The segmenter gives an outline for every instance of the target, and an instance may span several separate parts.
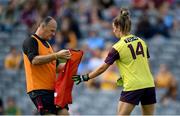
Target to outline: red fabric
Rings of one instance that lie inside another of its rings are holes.
[[[56,106],[61,106],[59,107],[64,108],[67,104],[71,104],[72,102],[72,92],[74,81],[73,83],[72,76],[75,75],[76,75],[78,67],[79,64],[83,55],[83,52],[79,50],[80,51],[70,50],[71,54],[72,54],[71,59],[68,60],[65,66],[63,71],[59,73],[58,78],[55,84],[55,97],[54,101]]]

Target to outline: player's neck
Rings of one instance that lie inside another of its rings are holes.
[[[124,33],[126,34],[122,34],[121,33],[120,38],[130,35],[130,33]]]
[[[44,38],[43,33],[39,28],[38,28],[36,32],[35,33],[36,35],[42,39]]]

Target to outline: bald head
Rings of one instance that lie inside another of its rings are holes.
[[[48,40],[52,38],[55,34],[57,27],[57,23],[54,18],[53,18],[49,16],[47,17],[41,22],[40,26],[36,32],[38,36],[39,35],[41,38],[42,36],[42,39]]]
[[[41,23],[43,25],[47,25],[51,22],[57,22],[54,20],[55,19],[50,16],[46,16],[48,17],[45,17]]]

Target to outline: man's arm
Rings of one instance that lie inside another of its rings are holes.
[[[71,55],[70,51],[68,50],[60,50],[59,52],[46,55],[39,55],[34,57],[32,61],[33,66],[34,65],[38,65],[47,63],[52,61],[55,60],[60,59],[58,58],[65,59],[70,59]]]
[[[32,61],[33,66],[34,65],[38,65],[47,63],[57,59],[56,53],[52,53],[54,54],[44,55],[39,55],[34,57]]]
[[[22,49],[24,53],[28,58],[31,63],[33,62],[31,61],[35,58],[34,57],[39,55],[38,48],[38,44],[37,40],[36,40],[32,38],[27,38],[29,39],[25,39],[23,43],[23,48]]]
[[[65,59],[69,59],[71,56],[70,51],[68,50],[62,50],[58,52],[46,55],[39,55],[38,50],[38,45],[37,40],[36,40],[32,38],[28,38],[30,39],[26,39],[23,44],[23,50],[24,54],[26,54],[29,60],[33,65],[37,65],[44,64],[50,62],[59,58]]]

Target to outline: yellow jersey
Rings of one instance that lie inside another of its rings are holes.
[[[130,34],[130,35],[125,36],[121,37],[121,38],[118,42],[113,45],[113,47],[119,54],[120,58],[116,60],[117,65],[119,69],[122,78],[123,84],[123,91],[129,91],[141,89],[146,88],[153,87],[155,86],[154,83],[153,77],[150,71],[148,61],[148,49],[146,43],[140,38]],[[117,83],[118,85],[118,82]]]

